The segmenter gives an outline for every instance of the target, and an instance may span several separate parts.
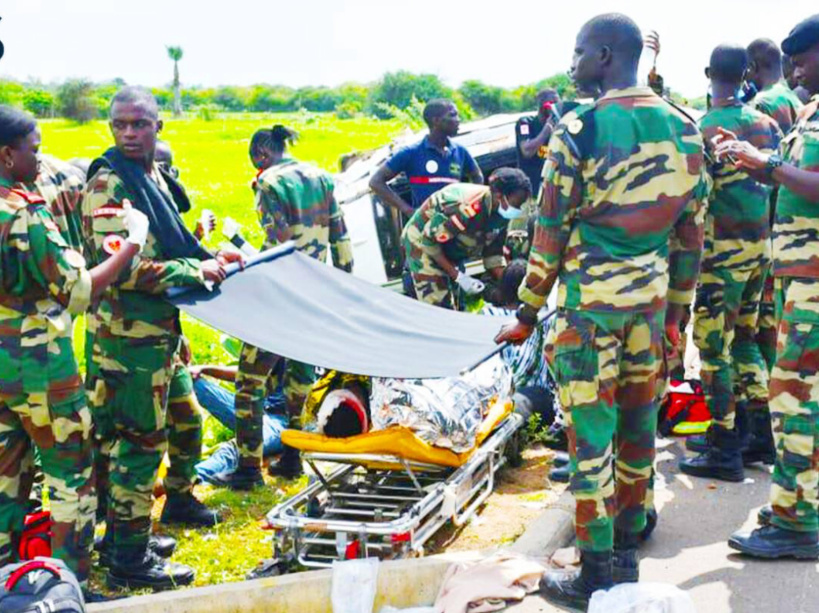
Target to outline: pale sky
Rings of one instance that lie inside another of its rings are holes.
[[[385,72],[402,69],[436,74],[453,87],[470,78],[507,87],[529,83],[568,69],[577,30],[588,19],[601,12],[620,11],[634,18],[643,31],[659,30],[663,46],[658,65],[667,85],[689,97],[704,95],[706,84],[703,71],[712,48],[723,41],[745,44],[760,36],[780,42],[797,22],[819,10],[819,4],[805,0],[614,0],[559,0],[555,2],[527,0],[291,0],[0,0],[0,39],[5,45],[5,55],[0,61],[0,75],[48,82],[76,76],[98,81],[120,77],[132,84],[159,86],[170,82],[173,66],[166,56],[165,45],[181,45],[185,55],[180,65],[182,84],[212,86],[230,84],[278,83],[295,87],[306,85],[335,85],[347,81],[370,82]]]

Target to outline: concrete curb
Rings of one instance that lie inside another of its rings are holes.
[[[574,536],[574,527],[575,503],[570,491],[567,487],[556,501],[547,507],[541,515],[531,522],[524,533],[518,538],[510,549],[517,553],[536,558],[546,558],[552,555],[556,550],[566,546],[571,542]]]

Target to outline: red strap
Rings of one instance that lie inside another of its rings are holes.
[[[5,588],[8,592],[12,591],[18,582],[27,574],[36,570],[44,570],[53,574],[57,579],[61,579],[61,573],[59,568],[52,563],[41,560],[34,560],[22,566],[12,573],[5,584]]]
[[[43,204],[46,202],[44,198],[38,194],[27,192],[23,190],[15,189],[11,189],[10,191],[20,197],[24,199],[27,203],[32,204]]]

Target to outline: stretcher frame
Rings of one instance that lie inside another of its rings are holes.
[[[274,531],[273,558],[284,563],[286,567],[327,568],[336,560],[370,557],[393,559],[424,555],[424,544],[450,520],[457,527],[469,521],[494,490],[496,472],[507,463],[507,450],[524,421],[522,415],[512,412],[503,419],[494,430],[460,467],[454,468],[407,460],[393,455],[304,452],[302,456],[316,476],[305,489],[274,507],[266,516],[268,527]]]

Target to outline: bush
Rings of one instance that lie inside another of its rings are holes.
[[[406,71],[401,71],[394,73],[386,73],[382,79],[374,85],[370,93],[369,102],[372,113],[381,118],[390,118],[390,114],[386,109],[393,107],[399,109],[408,109],[414,100],[424,103],[437,98],[452,98],[454,92],[444,85],[436,75],[426,74],[415,75]]]
[[[0,80],[0,104],[15,106],[22,106],[25,89],[22,84],[12,81],[4,81]]]
[[[347,101],[337,105],[335,112],[336,117],[340,119],[351,119],[361,114],[363,110],[363,106],[360,102],[354,101]]]
[[[58,88],[56,97],[59,113],[64,117],[81,123],[85,123],[97,117],[99,112],[99,102],[95,95],[92,84],[88,81],[83,79],[68,80]]]
[[[26,110],[38,117],[52,116],[55,103],[54,95],[47,91],[38,89],[28,89],[23,96],[23,105]]]

